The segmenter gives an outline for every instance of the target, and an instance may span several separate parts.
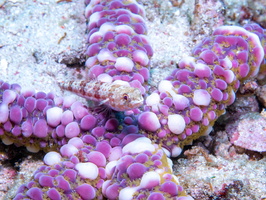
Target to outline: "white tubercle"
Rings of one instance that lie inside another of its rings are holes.
[[[126,57],[119,57],[116,59],[115,68],[119,71],[132,72],[134,65],[134,63],[130,58]]]
[[[110,31],[112,31],[116,28],[115,27],[112,23],[108,22],[105,23],[100,26],[99,32],[102,33],[103,36],[106,32]]]
[[[115,80],[112,84],[124,86],[126,86],[130,87],[130,85],[127,81],[119,80]]]
[[[81,177],[91,179],[89,180],[93,180],[97,178],[99,173],[98,167],[93,163],[89,162],[85,162],[87,163],[80,163],[76,164],[75,168],[79,173]]]
[[[88,25],[90,26],[91,24],[96,22],[99,21],[100,17],[101,19],[101,14],[98,12],[93,13],[91,16],[90,16]]]
[[[210,104],[211,98],[210,94],[205,90],[201,89],[197,89],[199,90],[195,90],[193,94],[193,101],[195,105],[202,106],[208,106]]]
[[[50,152],[45,155],[43,160],[45,164],[50,166],[58,163],[61,162],[62,157],[58,152],[52,151]]]
[[[225,81],[229,84],[233,82],[235,78],[235,75],[233,71],[231,70],[226,70],[224,71]]]
[[[112,52],[107,49],[104,49],[100,50],[100,51],[97,56],[97,58],[99,62],[110,61],[115,61],[119,58],[116,58],[112,53]]]
[[[2,100],[4,101],[1,103],[7,104],[7,105],[15,100],[17,95],[15,94],[17,93],[12,90],[5,90],[3,93]]]
[[[158,86],[158,89],[160,93],[164,92],[166,93],[170,93],[170,94],[173,98],[176,94],[176,91],[175,93],[174,88],[171,82],[167,80],[164,80],[160,81],[160,82]]]
[[[149,106],[158,105],[160,102],[160,98],[159,94],[155,93],[153,93],[147,97],[146,100],[146,105]]]
[[[161,179],[159,174],[153,171],[149,171],[151,172],[147,172],[142,176],[141,180],[140,185],[141,188],[145,188],[149,189],[154,187],[160,184]]]
[[[76,154],[78,151],[78,150],[74,145],[70,144],[66,144],[64,145],[60,148],[60,152],[62,156],[68,157],[72,157],[71,156]]]
[[[79,149],[83,147],[84,145],[83,140],[81,138],[77,137],[75,137],[71,138],[68,142],[68,144],[70,144],[74,146]]]
[[[108,178],[111,178],[113,174],[113,171],[116,166],[118,162],[119,161],[115,160],[110,162],[106,165],[105,169],[106,175]]]
[[[136,32],[129,26],[127,25],[117,25],[119,26],[115,26],[115,31],[118,33],[124,33],[130,35],[131,35]]]
[[[133,60],[143,66],[145,66],[149,63],[149,59],[147,55],[144,51],[140,50],[135,50],[132,55],[133,56]]]
[[[126,200],[133,200],[134,193],[138,190],[138,187],[126,187],[122,189],[119,193],[119,198],[117,199]]]
[[[96,32],[94,32],[94,33],[90,35],[89,39],[89,43],[95,43],[95,41],[98,37],[98,39],[103,37],[102,33],[98,31]]]
[[[112,83],[113,79],[110,75],[106,73],[104,73],[100,74],[98,77],[97,75],[97,80],[101,82],[110,83]]]
[[[0,123],[5,123],[8,119],[9,113],[9,109],[7,104],[2,103],[1,105],[0,103]]]
[[[85,65],[86,67],[90,68],[94,66],[96,64],[97,60],[97,56],[94,56],[90,57],[86,60]]]
[[[178,147],[179,146],[174,146],[171,151],[171,157],[176,157],[180,155],[182,151],[182,148]]]
[[[89,16],[89,14],[92,9],[96,4],[100,3],[101,0],[91,0],[89,4],[86,6],[85,13],[85,17],[88,18]]]
[[[182,116],[178,114],[173,114],[168,116],[168,126],[171,132],[175,134],[179,134],[183,132],[186,126],[185,120],[184,120],[183,116]]]
[[[125,153],[131,153],[131,154],[144,152],[145,151],[147,150],[152,152],[155,151],[155,148],[153,144],[152,144],[150,139],[145,137],[140,137],[142,138],[137,138],[137,139],[129,143],[123,147],[122,152]]]
[[[61,118],[63,111],[63,109],[59,107],[53,107],[51,108],[46,111],[46,115],[47,123],[52,126],[55,127],[61,122]]]

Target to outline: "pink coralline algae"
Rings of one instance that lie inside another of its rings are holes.
[[[264,30],[256,25],[250,25],[245,28],[225,26],[219,28],[211,35],[194,48],[191,57],[182,59],[179,63],[179,68],[174,70],[171,75],[159,83],[158,89],[145,96],[148,90],[149,66],[152,50],[145,35],[147,31],[144,22],[144,9],[135,1],[127,1],[123,0],[105,1],[96,0],[87,2],[85,14],[88,19],[88,41],[86,69],[87,76],[94,81],[116,84],[138,89],[145,98],[143,106],[124,113],[119,120],[110,114],[107,120],[104,115],[96,113],[79,102],[72,99],[57,97],[52,94],[46,94],[42,92],[24,91],[19,85],[0,82],[0,137],[5,144],[25,145],[30,151],[36,152],[41,149],[48,152],[44,158],[45,165],[39,168],[34,174],[31,181],[21,186],[13,199],[51,199],[55,200],[64,199],[135,199],[162,200],[166,199],[191,200],[179,184],[176,176],[172,174],[172,163],[168,157],[179,155],[183,146],[190,143],[195,139],[210,132],[215,120],[224,113],[226,107],[234,102],[236,92],[239,87],[241,81],[257,75],[264,56],[265,44]],[[84,82],[76,88],[75,92],[80,92],[84,86]],[[94,95],[97,101],[97,90]]]
[[[227,129],[230,129],[226,132],[228,132],[230,137],[230,142],[236,146],[242,147],[242,148],[254,151],[261,152],[265,152],[266,150],[266,132],[265,127],[266,119],[261,114],[253,112],[241,116],[241,119],[237,120],[233,125],[229,125]]]

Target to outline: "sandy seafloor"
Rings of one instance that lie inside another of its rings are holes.
[[[37,91],[53,92],[59,95],[73,95],[68,92],[62,91],[56,83],[56,79],[63,76],[69,70],[68,66],[75,66],[82,65],[84,58],[86,20],[83,15],[84,11],[84,5],[83,0],[63,1],[59,3],[55,0],[0,0],[0,79],[12,83],[18,83],[24,88],[33,88]],[[249,1],[227,0],[223,1],[205,0],[171,0],[141,0],[145,8],[150,41],[154,51],[154,55],[152,59],[151,80],[151,85],[155,86],[174,69],[181,58],[189,55],[192,48],[203,38],[208,35],[216,28],[224,24],[235,25],[244,24],[254,20],[265,24],[266,12],[262,17],[260,11],[266,8],[264,1]],[[266,158],[262,156],[258,159],[251,159],[247,154],[239,154],[234,151],[229,151],[230,144],[222,132],[216,132],[220,142],[215,155],[207,155],[213,160],[209,163],[201,152],[197,153],[189,158],[185,157],[174,160],[174,172],[179,178],[182,185],[195,199],[242,199],[249,200],[266,198]],[[10,199],[19,185],[29,177],[36,168],[42,164],[42,154],[33,155],[13,146],[6,146],[0,143],[0,199]],[[8,151],[22,151],[24,155],[21,159],[9,161],[9,159],[14,159]],[[227,196],[220,195],[222,186],[227,186]]]

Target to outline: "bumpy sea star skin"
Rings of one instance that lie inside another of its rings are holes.
[[[86,54],[88,58],[85,64],[88,78],[95,79],[105,82],[113,82],[117,80],[124,81],[132,87],[139,88],[143,96],[147,90],[147,82],[149,78],[150,58],[153,54],[153,52],[146,35],[147,33],[147,29],[143,18],[145,13],[143,7],[134,0],[130,1],[122,0],[124,1],[101,1],[98,0],[94,1],[86,1],[88,4],[85,12],[85,16],[88,20],[88,46]]]
[[[211,37],[206,38],[197,46],[193,50],[192,57],[182,59],[179,63],[179,68],[173,71],[171,75],[159,83],[158,90],[147,96],[144,111],[138,118],[140,126],[146,131],[143,134],[161,144],[171,151],[171,156],[178,156],[183,146],[190,143],[193,140],[203,135],[209,134],[213,125],[217,118],[225,112],[225,108],[234,102],[235,98],[235,93],[240,86],[240,82],[246,79],[257,75],[264,56],[265,40],[263,36],[263,28],[259,29],[260,38],[255,34],[248,31],[241,27],[229,26],[222,26],[214,31]]]
[[[114,110],[121,111],[130,110],[141,106],[143,102],[142,94],[144,96],[148,89],[147,82],[149,78],[150,58],[153,54],[152,49],[146,37],[147,32],[143,17],[145,12],[142,6],[135,1],[88,1],[85,13],[86,18],[88,18],[88,46],[85,54],[89,57],[85,63],[87,80],[78,82],[76,81],[65,83],[58,83],[62,88],[73,92],[81,96],[94,101],[99,101]],[[90,82],[86,81],[93,80]]]
[[[35,173],[31,181],[21,186],[14,199],[97,199],[163,199],[192,200],[185,193],[172,173],[171,160],[166,157],[179,155],[181,147],[196,138],[208,133],[215,120],[225,111],[225,107],[234,101],[234,95],[241,81],[249,77],[255,76],[264,57],[263,45],[265,50],[264,30],[254,26],[247,27],[251,32],[239,27],[222,27],[216,30],[211,37],[205,39],[193,50],[192,57],[186,58],[180,61],[179,66],[171,75],[160,83],[157,90],[147,97],[144,103],[144,107],[135,112],[135,116],[125,116],[120,122],[115,118],[106,119],[102,116],[95,114],[79,102],[72,99],[65,99],[41,92],[23,91],[19,85],[0,82],[0,138],[7,144],[23,145],[33,152],[42,149],[50,151],[44,158],[45,165],[39,168]],[[90,16],[88,27],[90,31],[89,40],[87,68],[89,77],[100,81],[108,79],[110,84],[119,79],[129,82],[130,86],[134,87],[135,80],[126,78],[137,77],[137,88],[144,94],[147,88],[149,58],[153,53],[143,35],[146,31],[142,16],[144,12],[141,6],[134,1],[105,1],[95,0],[87,3],[86,16]],[[112,42],[121,36],[126,41],[130,42],[111,49],[106,49],[106,44],[117,45]],[[125,72],[118,67],[117,56],[123,58],[127,67],[134,63],[133,68]],[[129,38],[126,35],[138,38],[137,44]],[[105,35],[113,36],[107,43],[104,39]],[[121,22],[128,23],[128,27],[117,25]],[[132,52],[136,52],[138,59],[134,60]],[[127,54],[118,54],[116,50]],[[137,60],[144,57],[144,62]]]
[[[42,92],[23,91],[19,85],[7,83],[0,81],[1,103],[0,109],[1,119],[1,137],[3,142],[7,144],[25,145],[29,151],[36,152],[41,149],[51,151],[45,156],[44,161],[47,165],[39,168],[35,173],[32,180],[28,183],[20,187],[15,199],[24,199],[28,198],[35,199],[100,199],[104,198],[113,199],[123,199],[127,198],[140,199],[164,198],[191,199],[178,184],[177,178],[172,173],[172,163],[158,144],[153,144],[149,139],[138,133],[138,128],[130,116],[124,119],[123,127],[119,126],[118,120],[114,118],[103,120],[99,115],[95,115],[79,102],[72,99],[56,97],[52,94],[46,94]]]
[[[66,98],[56,97],[54,94],[41,92],[36,93],[32,90],[21,90],[20,86],[16,84],[10,84],[0,81],[1,102],[0,109],[0,121],[1,125],[0,132],[0,137],[5,144],[10,144],[14,143],[19,146],[26,146],[29,151],[33,152],[37,152],[41,149],[47,151],[54,150],[58,150],[62,145],[66,144],[69,139],[75,137],[82,135],[96,127],[104,126],[109,131],[114,131],[118,123],[116,119],[111,117],[106,122],[101,115],[94,115],[86,106],[72,98]]]
[[[113,135],[110,139],[106,138],[101,141],[97,141],[97,138],[92,135],[85,135],[84,137],[78,138],[73,138],[65,145],[61,147],[60,151],[61,155],[55,152],[50,152],[45,156],[44,161],[48,166],[42,166],[35,172],[33,180],[26,184],[20,187],[15,200],[28,198],[37,199],[101,199],[105,198],[112,199],[151,199],[155,196],[159,196],[160,199],[173,198],[182,195],[179,199],[185,198],[189,200],[191,197],[186,197],[182,187],[177,185],[176,177],[172,174],[171,165],[163,151],[156,145],[152,144],[147,138],[141,137],[131,143],[131,139],[135,139],[135,135],[127,135],[123,140],[121,145],[112,148],[109,141],[117,136]],[[142,152],[143,147],[147,150]],[[155,187],[159,188],[153,191]],[[142,148],[138,147],[142,144]]]

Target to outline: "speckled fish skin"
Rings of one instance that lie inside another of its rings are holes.
[[[61,88],[72,92],[87,99],[99,102],[106,105],[112,109],[118,111],[124,111],[129,110],[140,107],[143,103],[143,98],[141,93],[139,89],[114,83],[109,83],[97,81],[71,81],[67,82],[60,82],[59,84]]]

